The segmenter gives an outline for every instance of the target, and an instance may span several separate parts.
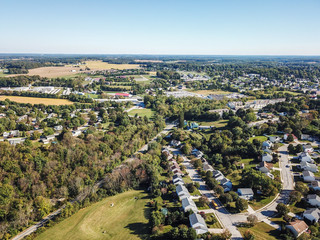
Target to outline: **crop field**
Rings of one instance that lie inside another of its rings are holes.
[[[20,103],[41,104],[48,105],[70,105],[74,103],[70,101],[65,99],[44,98],[27,97],[13,96],[5,96],[1,95],[0,97],[0,101],[4,101],[6,99],[10,99],[8,100]]]
[[[148,195],[142,191],[131,190],[105,199],[81,210],[69,218],[50,228],[38,236],[35,240],[54,240],[58,239],[71,240],[75,239],[80,240],[97,240],[104,239],[123,240],[121,239],[131,240],[146,239],[150,233],[148,221],[149,209],[146,205],[148,201]]]
[[[9,77],[23,75],[28,75],[30,76],[34,75],[38,75],[42,77],[46,77],[50,78],[68,76],[76,74],[79,74],[81,68],[68,66],[63,66],[61,67],[44,67],[32,69],[29,69],[29,73],[27,74],[14,74],[6,75],[6,77]]]
[[[81,65],[81,68],[83,68],[87,67],[91,69],[92,70],[96,70],[113,69],[117,69],[121,70],[128,69],[134,69],[139,68],[139,64],[110,64],[106,62],[98,61],[99,60],[95,61],[91,60],[93,61],[87,61],[86,60],[85,65]]]

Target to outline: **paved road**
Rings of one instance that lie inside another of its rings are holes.
[[[173,148],[169,148],[169,150],[171,150],[173,154],[180,154],[184,159],[183,165],[187,166],[186,167],[186,172],[187,170],[188,174],[193,182],[197,182],[201,185],[200,186],[199,190],[201,194],[206,196],[211,201],[213,200],[217,202],[220,206],[218,210],[213,209],[207,210],[205,211],[213,212],[217,217],[223,227],[224,228],[229,230],[232,235],[232,239],[243,239],[240,232],[236,229],[235,223],[239,221],[246,221],[246,216],[242,215],[237,216],[237,220],[235,221],[234,217],[236,217],[234,215],[229,213],[220,203],[218,199],[216,198],[213,190],[209,190],[205,183],[201,177],[194,168],[189,159],[184,156],[179,150]]]
[[[264,222],[277,229],[281,227],[268,219],[276,214],[276,207],[279,203],[283,203],[287,204],[288,202],[290,192],[294,189],[294,182],[292,173],[290,168],[286,167],[289,163],[289,155],[287,151],[288,145],[289,144],[285,144],[278,149],[280,157],[279,158],[280,173],[282,182],[282,189],[280,193],[273,201],[264,207],[256,211],[249,209],[247,213],[231,214],[224,208],[218,199],[214,196],[214,192],[208,189],[205,183],[200,176],[196,171],[188,159],[178,150],[173,148],[168,148],[175,154],[181,154],[184,158],[184,162],[183,162],[190,177],[193,182],[198,182],[200,185],[200,193],[208,197],[210,201],[215,200],[218,204],[220,206],[218,210],[211,209],[206,211],[210,212],[214,212],[222,224],[224,228],[228,229],[232,235],[232,239],[242,239],[241,233],[237,230],[236,225],[241,222],[246,222],[249,215],[253,214],[257,216],[259,220]]]

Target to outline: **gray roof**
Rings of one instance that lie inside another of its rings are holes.
[[[254,194],[252,189],[250,188],[238,188],[238,191],[240,191],[242,195],[253,195]]]
[[[306,196],[308,197],[306,198],[311,199],[316,199],[320,201],[320,197],[318,195],[314,194],[310,194]]]
[[[201,217],[202,216],[196,213],[194,213],[190,215],[189,218],[191,225],[196,225],[194,224],[200,223],[202,225],[206,226],[205,220]]]
[[[310,176],[314,177],[314,174],[311,172],[307,170],[304,170],[302,173],[304,177]]]

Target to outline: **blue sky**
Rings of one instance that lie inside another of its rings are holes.
[[[0,53],[64,53],[103,54],[198,54],[219,55],[223,54],[232,55],[320,55],[320,0],[314,0],[210,0],[117,0],[113,1],[107,0],[53,0],[38,1],[32,0],[11,0],[9,1],[0,1]]]

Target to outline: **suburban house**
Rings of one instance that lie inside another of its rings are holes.
[[[203,164],[203,170],[206,171],[213,171],[214,170],[212,166],[209,164],[208,163],[206,160]]]
[[[202,216],[196,213],[194,213],[189,216],[189,218],[190,224],[193,229],[195,229],[197,235],[206,233],[207,231],[208,233],[208,229],[204,219],[203,220]]]
[[[174,147],[178,147],[181,143],[181,142],[176,140],[172,140],[170,144]]]
[[[182,185],[177,185],[176,188],[176,192],[180,200],[182,200],[184,198],[190,197],[190,194],[186,187]]]
[[[309,171],[305,170],[301,173],[303,174],[303,178],[304,182],[310,182],[315,181],[315,177],[313,173]]]
[[[299,160],[302,162],[306,162],[313,163],[314,161],[310,156],[308,153],[304,152],[302,152],[299,156]]]
[[[184,182],[181,176],[177,174],[176,173],[173,177],[173,181],[174,185],[178,185],[179,184],[184,185]]]
[[[201,158],[204,154],[200,151],[198,149],[194,149],[193,148],[192,153],[196,158]]]
[[[21,144],[26,140],[23,138],[10,138],[12,139],[7,139],[8,141],[11,145]]]
[[[54,126],[54,130],[57,131],[62,131],[63,130],[63,126],[61,125],[56,125],[58,126]]]
[[[301,140],[305,140],[312,141],[315,139],[313,137],[307,134],[301,134]]]
[[[303,217],[308,220],[312,223],[315,223],[319,221],[320,217],[320,212],[319,208],[310,208],[312,209],[305,210],[303,214]]]
[[[224,177],[224,176],[219,170],[215,170],[211,173],[213,173],[213,179],[214,177],[216,181],[221,181]]]
[[[252,200],[254,196],[253,190],[250,188],[238,188],[237,192],[240,198],[242,198],[246,200]]]
[[[271,155],[267,153],[264,153],[262,156],[262,161],[269,162],[271,162],[273,159]]]
[[[286,140],[287,140],[288,136],[291,135],[293,136],[294,141],[297,141],[299,139],[293,134],[284,134],[283,139]]]
[[[310,185],[310,189],[311,188],[316,191],[320,191],[320,181],[312,181]]]
[[[303,148],[304,152],[308,152],[309,153],[314,151],[313,147],[309,144],[305,144],[307,145],[303,145]]]
[[[185,213],[186,212],[187,212],[191,210],[191,211],[196,212],[198,211],[197,207],[193,200],[191,198],[187,197],[188,198],[183,198],[182,201],[182,207]]]
[[[310,194],[308,195],[307,196],[307,200],[309,204],[316,207],[320,207],[320,197],[318,195],[314,194]]]
[[[267,161],[262,161],[258,166],[257,164],[257,168],[260,172],[265,173],[271,172],[269,171],[273,169],[273,164],[269,163],[265,162]]]
[[[318,168],[316,164],[314,164],[306,162],[302,162],[301,161],[300,166],[301,169],[313,172],[313,173],[318,172]]]
[[[268,141],[264,141],[262,144],[262,147],[265,148],[272,148],[273,147],[273,143],[271,141],[267,140]]]
[[[224,188],[224,192],[228,192],[232,190],[232,182],[228,179],[224,177],[221,181],[220,179],[220,185]]]
[[[286,228],[288,228],[293,234],[296,238],[300,236],[302,234],[308,230],[308,226],[304,221],[300,220],[295,220],[297,221],[290,222],[287,226],[286,224]]]
[[[72,132],[72,136],[76,137],[80,135],[81,135],[82,131],[81,133],[81,130],[75,130],[73,131]]]
[[[273,143],[279,143],[281,141],[280,137],[276,136],[270,136],[269,139],[270,142]]]

